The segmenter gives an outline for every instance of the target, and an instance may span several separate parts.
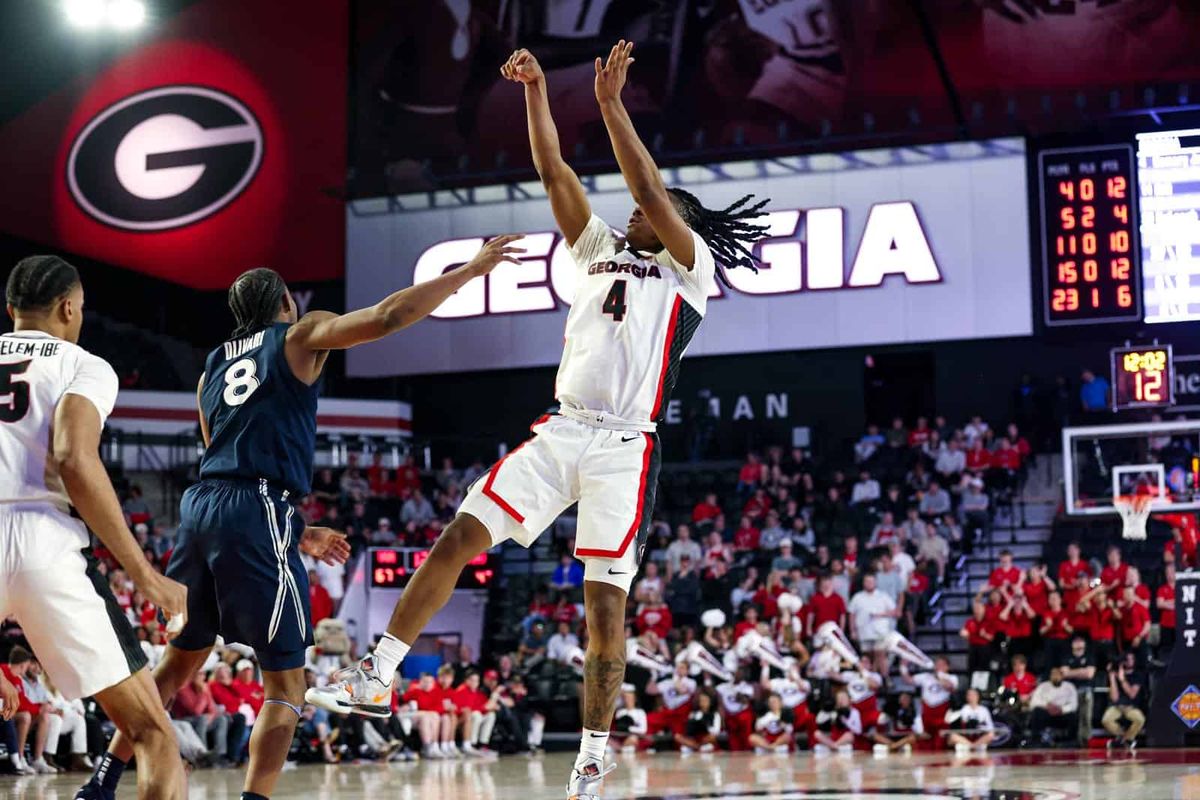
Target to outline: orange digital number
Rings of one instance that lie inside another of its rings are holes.
[[[1122,199],[1126,197],[1126,189],[1127,183],[1125,178],[1121,176],[1112,177],[1107,180],[1107,194],[1109,198],[1116,199]]]
[[[1086,201],[1090,201],[1094,199],[1095,193],[1095,188],[1094,181],[1088,177],[1080,181],[1080,199]]]
[[[1078,273],[1075,261],[1067,261],[1058,263],[1058,283],[1072,284],[1078,282]]]
[[[1095,207],[1090,205],[1082,207],[1080,222],[1081,226],[1085,228],[1090,228],[1094,227]]]
[[[1133,301],[1131,289],[1129,285],[1120,285],[1117,290],[1117,297],[1118,305],[1123,308],[1129,308],[1133,306]]]
[[[1163,381],[1163,372],[1156,370],[1138,371],[1135,375],[1135,399],[1141,402],[1159,403],[1163,401],[1162,385]]]
[[[1130,258],[1122,256],[1111,260],[1112,276],[1113,280],[1128,280],[1130,277],[1131,265]]]
[[[1074,201],[1074,184],[1070,181],[1060,181],[1058,184],[1058,190],[1063,197],[1069,201]]]
[[[1097,308],[1100,303],[1100,293],[1098,288],[1093,288],[1091,291],[1091,304],[1093,308]]]
[[[1097,238],[1095,233],[1089,233],[1091,232],[1082,234],[1081,240],[1082,252],[1087,255],[1094,255],[1097,251]]]
[[[1063,230],[1070,230],[1076,228],[1076,222],[1074,210],[1069,207],[1061,209],[1060,216]]]
[[[1121,230],[1110,233],[1110,248],[1113,252],[1120,253],[1130,252],[1130,240],[1128,231]]]
[[[1128,224],[1129,216],[1128,205],[1124,204],[1121,204],[1114,206],[1113,211],[1115,217],[1124,224]]]
[[[1077,289],[1072,288],[1068,289],[1053,289],[1051,305],[1052,310],[1060,312],[1065,311],[1073,311],[1079,309],[1079,295]]]
[[[1083,274],[1085,282],[1095,282],[1098,278],[1098,262],[1093,259],[1088,259],[1083,262]]]

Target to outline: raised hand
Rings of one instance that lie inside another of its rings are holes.
[[[514,241],[523,238],[523,235],[509,234],[493,238],[487,242],[476,256],[466,265],[473,275],[480,276],[488,274],[501,262],[507,262],[516,264],[520,261],[513,255],[524,253],[526,249],[508,246]]]
[[[500,68],[502,75],[505,79],[525,84],[531,84],[544,80],[544,74],[538,62],[531,52],[526,49],[517,49]]]
[[[330,566],[345,564],[352,552],[344,534],[325,527],[315,526],[307,526],[301,536],[299,547],[302,552]]]
[[[634,44],[621,39],[611,50],[606,62],[602,63],[600,58],[595,59],[595,94],[598,102],[603,103],[619,99],[622,90],[625,84],[629,65],[633,64],[635,59],[631,55]]]

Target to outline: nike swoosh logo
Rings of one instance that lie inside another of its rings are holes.
[[[602,738],[608,734],[595,733],[591,733],[588,735],[592,738]]]
[[[609,575],[618,576],[629,574],[627,571],[619,572],[614,572],[611,567],[607,570]]]
[[[640,437],[635,436],[634,437],[626,438],[622,437],[621,442],[623,443],[627,443],[635,440],[639,438]]]

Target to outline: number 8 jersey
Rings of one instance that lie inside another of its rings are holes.
[[[321,380],[310,387],[295,377],[284,353],[288,324],[278,322],[268,328],[225,343],[208,355],[199,401],[202,414],[208,423],[211,441],[201,461],[200,478],[235,478],[266,481],[301,497],[309,492],[315,448],[317,404]]]
[[[27,330],[0,334],[0,475],[0,503],[46,503],[63,512],[69,512],[70,502],[52,457],[52,424],[59,401],[68,393],[87,397],[97,409],[103,423],[112,412],[118,393],[118,378],[108,363],[74,344],[39,331]],[[79,547],[87,544],[85,533]]]
[[[564,348],[556,383],[556,395],[566,414],[587,416],[601,428],[607,421],[651,431],[664,414],[678,375],[680,360],[706,312],[707,299],[715,287],[715,264],[709,246],[693,231],[694,265],[691,271],[676,261],[665,249],[648,257],[628,249],[617,251],[617,240],[607,225],[594,215],[570,250],[578,266],[577,288],[566,326]]]

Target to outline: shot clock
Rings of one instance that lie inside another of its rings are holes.
[[[1141,320],[1142,306],[1138,240],[1137,194],[1133,177],[1133,151],[1131,145],[1107,145],[1084,148],[1043,149],[1038,155],[1040,194],[1041,245],[1044,281],[1044,318],[1047,326],[1059,326]]]
[[[1110,352],[1112,375],[1112,403],[1114,411],[1126,409],[1165,407],[1174,404],[1174,381],[1171,345],[1157,346],[1113,348]]]

